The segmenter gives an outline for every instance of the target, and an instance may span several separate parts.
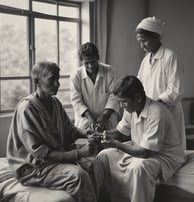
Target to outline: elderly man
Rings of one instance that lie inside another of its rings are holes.
[[[181,101],[183,97],[184,89],[184,81],[183,68],[179,57],[173,51],[169,49],[164,47],[161,42],[160,38],[162,34],[164,23],[163,21],[155,17],[147,17],[140,22],[137,26],[136,31],[136,37],[138,42],[140,42],[141,48],[147,53],[142,61],[138,74],[138,77],[142,82],[147,96],[153,99],[161,102],[167,106],[171,112],[175,120],[179,133],[179,137],[182,143],[183,149],[186,149],[186,138],[185,129],[184,116]]]
[[[32,95],[22,99],[18,105],[13,117],[8,138],[7,149],[7,156],[10,168],[17,180],[25,186],[36,186],[45,187],[58,190],[64,190],[70,194],[76,201],[83,202],[96,202],[101,185],[103,181],[103,171],[99,162],[95,159],[91,162],[93,166],[89,167],[86,165],[87,161],[83,162],[82,159],[91,155],[91,150],[89,145],[86,145],[78,149],[74,148],[72,145],[77,138],[86,137],[86,133],[75,128],[70,121],[60,102],[55,96],[59,87],[59,68],[56,63],[46,62],[41,62],[33,66],[32,71],[32,77],[37,89]],[[87,171],[83,169],[87,167]]]
[[[174,174],[177,169],[181,166],[184,161],[184,152],[181,145],[177,129],[173,118],[168,109],[162,104],[147,97],[146,96],[141,82],[134,76],[126,76],[119,80],[113,93],[117,96],[119,101],[125,106],[123,117],[116,128],[112,130],[106,131],[106,140],[103,141],[104,146],[113,148],[105,149],[98,154],[98,159],[102,162],[105,174],[105,182],[109,191],[111,194],[111,202],[153,202],[156,184],[160,181],[165,181]],[[122,143],[119,139],[123,136],[131,136],[131,141]]]

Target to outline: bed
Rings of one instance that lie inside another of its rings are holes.
[[[155,201],[153,202],[194,202],[194,150],[187,150],[186,152],[185,150],[186,157],[186,161],[184,165],[180,168],[176,174],[165,183],[158,186],[156,190]]]
[[[75,202],[73,199],[67,192],[58,190],[51,190],[46,188],[36,187],[32,187],[22,186],[11,174],[8,167],[7,159],[5,158],[0,158],[0,202]]]
[[[75,202],[71,196],[66,192],[64,191],[50,190],[46,188],[32,187],[25,187],[20,184],[11,174],[8,168],[8,164],[6,158],[0,158],[0,202]],[[187,161],[170,180],[166,183],[158,186],[156,192],[155,202],[194,202],[194,150],[192,151],[186,151]]]

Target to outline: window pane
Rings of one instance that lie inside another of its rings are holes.
[[[56,14],[57,9],[55,8],[57,8],[55,4],[44,3],[38,2],[33,2],[32,7],[33,7],[33,11],[34,11],[47,14],[52,15],[56,15],[57,13]]]
[[[58,99],[60,100],[63,105],[66,105],[69,104],[67,105],[71,104],[70,93],[70,91],[63,91],[59,90],[57,94]]]
[[[70,93],[70,82],[68,77],[68,79],[66,78],[60,78],[60,86],[59,90],[57,94],[57,96],[62,103],[63,104],[71,104]]]
[[[30,1],[26,0],[0,0],[0,4],[2,4],[8,6],[14,7],[22,9],[28,9],[29,7],[28,2]]]
[[[77,23],[65,22],[60,22],[59,27],[60,53],[60,58],[59,65],[61,69],[60,74],[63,75],[69,75],[73,73],[76,69],[78,66],[78,57],[77,53],[78,49],[78,25]]]
[[[78,18],[79,16],[79,8],[67,6],[59,6],[59,16],[65,17]]]
[[[5,80],[1,81],[1,110],[6,110],[15,108],[15,107],[21,99],[29,94],[29,81],[27,80]]]
[[[27,24],[26,17],[6,14],[1,14],[0,12],[0,44],[0,75],[3,76],[24,76],[29,75],[28,59],[27,38]]]
[[[56,21],[51,20],[39,19],[35,19],[35,46],[36,54],[35,52],[37,62],[40,61],[46,60],[50,61],[58,63],[57,62],[57,44]]]

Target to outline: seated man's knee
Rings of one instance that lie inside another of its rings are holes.
[[[116,150],[113,148],[107,148],[109,149],[104,149],[98,153],[100,154],[97,155],[97,159],[102,159],[107,157],[108,156],[112,155],[112,152]]]
[[[145,170],[145,159],[141,158],[134,158],[130,165],[130,172],[131,170],[134,174],[143,175],[141,174],[146,172],[144,172]]]

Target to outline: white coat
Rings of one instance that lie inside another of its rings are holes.
[[[165,48],[162,45],[152,58],[152,62],[150,62],[151,53],[149,53],[143,58],[138,74],[138,78],[142,81],[147,96],[155,100],[160,100],[164,101],[171,112],[174,118],[179,132],[180,138],[182,142],[183,148],[186,149],[186,138],[185,129],[184,116],[181,101],[183,97],[184,89],[184,81],[183,68],[181,63],[178,57],[172,50]]]
[[[115,111],[111,116],[107,125],[107,129],[115,128],[118,122],[119,104],[115,97],[112,93],[114,87],[115,81],[114,74],[111,66],[105,64],[99,63],[99,67],[95,83],[94,84],[87,74],[85,67],[81,66],[74,75],[72,75],[70,80],[71,82],[71,99],[72,103],[75,113],[75,126],[82,129],[85,129],[89,127],[87,118],[82,116],[87,109],[91,115],[96,119],[103,114],[104,109],[112,109]]]

